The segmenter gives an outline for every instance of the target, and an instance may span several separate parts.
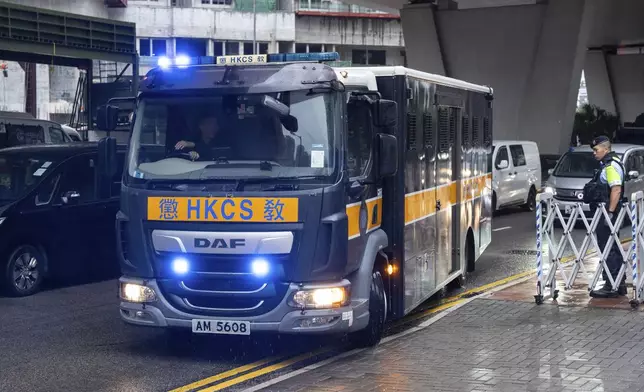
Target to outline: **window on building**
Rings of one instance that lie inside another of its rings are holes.
[[[176,53],[193,57],[200,56],[207,56],[207,39],[187,38],[176,38]]]
[[[268,54],[268,43],[259,43],[258,46],[258,54]]]
[[[226,50],[225,49],[226,55],[238,55],[239,53],[239,43],[237,42],[226,42],[225,46]]]
[[[291,53],[293,49],[293,44],[292,42],[280,41],[278,43],[278,52],[281,53]]]
[[[352,52],[352,64],[371,65],[386,65],[386,51],[382,50],[363,50],[354,49]]]
[[[245,42],[243,45],[243,54],[254,54],[253,45],[253,43],[251,42]]]
[[[152,55],[155,56],[165,56],[167,53],[167,44],[165,39],[152,39]]]
[[[230,5],[232,4],[232,0],[201,0],[201,4],[204,5]]]
[[[224,46],[224,42],[215,41],[214,44],[214,56],[222,56],[223,54]]]
[[[322,52],[322,45],[320,44],[309,44],[309,52],[315,53],[318,52]]]
[[[295,47],[295,53],[306,53],[307,51],[307,45],[305,44],[296,44]]]
[[[150,56],[151,54],[151,49],[150,42],[151,40],[147,38],[143,38],[139,39],[139,55],[142,56]]]

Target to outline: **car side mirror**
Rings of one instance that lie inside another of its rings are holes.
[[[640,173],[636,170],[633,170],[628,172],[628,178],[631,179],[635,179],[639,178]]]
[[[397,103],[394,101],[383,99],[379,99],[372,102],[372,108],[374,123],[375,126],[380,127],[393,127],[397,125],[398,117],[398,112]]]
[[[119,111],[118,107],[112,105],[106,104],[98,107],[96,119],[96,123],[98,130],[110,132],[115,130],[118,123],[118,119]]]
[[[509,167],[509,162],[506,160],[501,160],[497,166],[497,169],[501,170],[506,169]]]
[[[549,174],[547,175],[552,175],[554,172],[554,168],[549,168],[551,169],[548,169],[547,173]]]
[[[68,204],[72,204],[78,201],[80,197],[80,193],[76,191],[67,191],[69,192],[65,192],[61,198],[62,203],[67,205]]]
[[[395,136],[387,134],[380,133],[377,134],[378,146],[378,159],[375,161],[378,162],[378,171],[377,176],[380,178],[389,177],[396,174],[398,167],[398,152],[397,139]]]

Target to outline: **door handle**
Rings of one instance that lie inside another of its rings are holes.
[[[441,209],[441,202],[442,201],[438,200],[436,202],[436,209],[439,210]]]

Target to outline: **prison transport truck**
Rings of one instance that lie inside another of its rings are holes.
[[[363,347],[379,343],[386,320],[401,318],[446,285],[465,276],[491,241],[491,194],[492,89],[401,67],[333,68],[319,60],[336,60],[337,53],[219,56],[206,65],[204,58],[177,61],[151,70],[141,83],[122,186],[121,209],[116,218],[122,276],[119,281],[121,318],[127,323],[195,333],[250,335],[262,331],[282,333],[347,334]],[[100,118],[106,128],[115,126],[112,108],[103,107]]]

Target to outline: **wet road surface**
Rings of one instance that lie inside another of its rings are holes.
[[[121,322],[118,313],[117,286],[115,280],[97,283],[49,290],[27,298],[0,298],[0,390],[7,391],[166,391],[263,358],[313,351],[319,347],[340,346],[338,339],[266,335],[254,334],[252,339],[230,337],[190,336],[188,340],[169,339],[163,331],[128,326]],[[451,295],[533,269],[535,264],[535,237],[534,214],[516,211],[503,212],[494,219],[493,243],[476,264],[476,271],[469,276],[463,289],[445,291],[442,295]],[[574,235],[579,244],[584,232],[578,229]]]

